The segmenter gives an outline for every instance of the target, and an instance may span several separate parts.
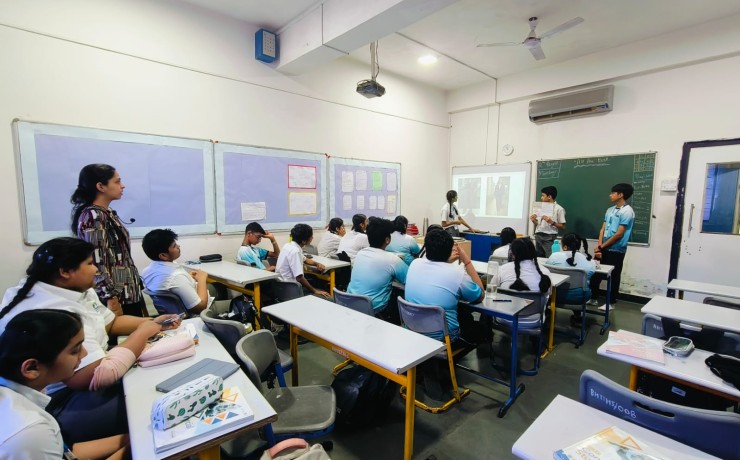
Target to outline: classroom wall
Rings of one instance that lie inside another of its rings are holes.
[[[607,83],[615,85],[613,112],[602,115],[538,125],[528,121],[528,104],[530,99],[543,96],[529,91],[553,90],[552,81],[560,81],[562,93],[573,84],[585,84],[582,76],[591,74],[599,61],[593,56],[571,62],[567,75],[561,62],[555,77],[548,79],[546,68],[536,70],[538,78],[522,76],[518,85],[516,75],[498,81],[499,96],[503,87],[509,87],[513,100],[452,114],[450,165],[464,165],[532,162],[534,172],[537,160],[657,151],[651,239],[649,247],[630,247],[627,253],[622,284],[623,290],[646,296],[666,291],[676,194],[658,191],[662,179],[677,179],[683,143],[691,141],[738,137],[740,130],[737,123],[736,109],[740,104],[740,93],[732,76],[740,73],[740,58],[736,53],[730,56],[709,58],[694,63],[647,71],[644,67],[646,59],[638,54],[632,59],[641,65],[637,75],[624,75],[637,69],[633,66],[612,66],[610,79],[599,70],[594,86]],[[509,158],[498,153],[504,144],[512,144],[516,149]],[[723,33],[727,24],[740,24],[738,17],[720,22],[718,29]],[[610,204],[607,196],[593,198],[603,201],[605,210]],[[644,43],[646,53],[653,53],[653,49]],[[610,67],[609,61],[603,61],[601,67]],[[629,48],[636,50],[640,46],[632,44]],[[604,217],[600,216],[593,216],[597,222]],[[693,49],[688,55],[696,59]],[[712,263],[698,259],[696,263]],[[671,57],[680,54],[673,50]]]
[[[130,0],[65,1],[43,0],[0,0],[0,155],[0,193],[4,219],[0,239],[5,256],[0,274],[0,290],[17,283],[35,248],[23,246],[18,176],[10,126],[14,118],[37,121],[173,136],[212,139],[220,141],[327,153],[331,155],[402,163],[402,212],[415,222],[437,215],[441,200],[447,188],[449,172],[449,125],[444,92],[381,72],[379,79],[388,90],[384,98],[368,100],[355,93],[356,82],[369,77],[369,67],[344,58],[304,76],[288,77],[255,60],[253,38],[258,27],[176,1]],[[240,235],[181,237],[184,260],[208,253],[221,253],[231,258],[241,240]],[[135,261],[141,269],[148,263],[138,241],[133,241]],[[418,164],[424,164],[424,174],[413,173]],[[286,233],[277,234],[281,244],[287,241]],[[322,232],[316,232],[314,240],[317,244]],[[183,187],[187,187],[187,178],[182,178]]]

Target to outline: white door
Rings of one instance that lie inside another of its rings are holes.
[[[740,144],[715,147],[693,148],[690,154],[684,203],[684,213],[681,248],[678,264],[678,279],[740,286],[740,278],[738,267],[740,259],[740,235],[738,231],[738,213],[740,206],[738,199],[738,174],[740,170]],[[705,296],[686,292],[684,299],[701,301]]]

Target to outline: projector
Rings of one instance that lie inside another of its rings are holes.
[[[356,92],[362,95],[367,98],[380,97],[385,94],[385,88],[375,80],[365,80],[358,82]]]

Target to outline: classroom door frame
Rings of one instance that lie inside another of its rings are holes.
[[[676,200],[676,213],[674,217],[674,221],[670,260],[668,282],[669,282],[677,277],[679,262],[681,251],[681,245],[683,238],[683,230],[685,206],[685,196],[688,177],[689,160],[693,149],[700,149],[710,147],[718,147],[736,145],[740,145],[740,138],[734,138],[732,139],[710,140],[684,143],[680,165],[680,170]],[[670,296],[675,296],[674,290],[669,289],[667,295]]]

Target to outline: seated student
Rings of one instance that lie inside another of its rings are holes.
[[[343,220],[336,217],[331,219],[326,228],[327,232],[323,236],[317,248],[318,255],[323,257],[336,258],[337,249],[342,238],[346,233],[346,231]]]
[[[506,227],[501,230],[500,234],[501,246],[495,249],[492,254],[493,256],[500,257],[509,258],[509,251],[511,242],[516,239],[516,232],[510,227]]]
[[[540,267],[537,261],[537,253],[535,246],[529,237],[515,239],[509,246],[513,261],[505,264],[499,268],[498,279],[498,286],[507,289],[522,291],[530,291],[549,292],[552,284],[549,275],[549,270],[544,267]],[[519,325],[525,327],[540,320],[540,314],[519,318]],[[505,320],[497,321],[509,324],[512,322]]]
[[[431,224],[427,227],[426,234],[428,234],[435,230],[444,230],[444,229],[441,225],[435,224]],[[417,257],[417,258],[421,258],[425,257],[426,251],[426,250],[423,244]]]
[[[455,245],[452,236],[444,230],[434,230],[427,233],[425,240],[426,258],[420,258],[413,261],[408,270],[405,288],[405,299],[416,304],[441,306],[444,310],[449,334],[454,346],[465,346],[460,342],[479,343],[489,339],[491,331],[488,327],[489,321],[474,322],[471,308],[462,305],[458,307],[459,300],[477,303],[484,299],[483,284],[472,263],[469,256]],[[442,332],[427,334],[438,340],[443,340]],[[464,271],[456,264],[447,263],[458,259],[463,263]]]
[[[261,225],[255,221],[246,226],[245,233],[242,244],[237,252],[235,259],[260,269],[264,269],[270,271],[276,271],[274,266],[266,267],[262,261],[270,257],[278,257],[280,253],[280,249],[276,239],[270,232],[265,231]],[[263,248],[255,246],[260,243],[264,236],[271,241],[273,250],[269,251]]]
[[[547,260],[547,264],[556,266],[573,267],[577,267],[585,270],[588,284],[596,268],[591,256],[588,252],[587,240],[574,233],[569,233],[563,237],[561,243],[562,247],[562,251],[553,253]],[[591,297],[591,291],[588,286],[585,291],[580,287],[567,289],[568,286],[557,287],[556,303],[569,304],[581,304],[584,298],[587,300]],[[580,325],[581,318],[582,314],[580,310],[574,310],[571,322],[575,325]],[[579,251],[583,246],[584,252]]]
[[[82,321],[78,314],[62,310],[37,310],[20,313],[9,322],[0,338],[0,407],[4,416],[0,432],[0,459],[62,459],[69,452],[64,443],[62,432],[56,420],[44,409],[51,400],[43,391],[45,387],[73,377],[76,368],[87,354],[83,345],[84,333]],[[116,459],[129,457],[129,438],[125,433],[110,437],[71,444],[71,451],[77,458],[105,458]]]
[[[368,223],[367,217],[363,214],[355,214],[352,219],[353,224],[350,232],[346,233],[342,238],[337,249],[337,253],[345,252],[353,263],[356,255],[360,250],[369,246],[367,235],[365,233]]]
[[[394,225],[391,221],[384,219],[373,219],[366,230],[370,246],[358,252],[352,270],[351,279],[348,289],[349,293],[369,296],[372,301],[373,308],[376,315],[390,307],[391,311],[386,311],[392,319],[396,316],[392,310],[397,310],[397,305],[389,305],[393,279],[405,285],[408,266],[397,255],[387,252],[386,248],[390,241]]]
[[[167,291],[171,292],[179,297],[192,316],[211,306],[214,298],[209,296],[206,281],[207,273],[199,270],[188,270],[174,261],[181,256],[180,246],[177,241],[178,235],[170,229],[155,229],[146,234],[142,241],[142,246],[145,253],[153,262],[140,273],[145,287],[150,291]]]
[[[153,319],[124,315],[116,316],[101,303],[94,289],[97,269],[93,261],[94,245],[78,238],[55,238],[44,243],[35,250],[26,277],[18,286],[7,290],[0,306],[0,334],[12,318],[25,311],[41,309],[65,310],[80,314],[85,332],[85,347],[88,353],[72,377],[45,390],[52,398],[47,410],[57,419],[68,442],[74,443],[128,432],[127,417],[122,386],[119,381],[136,360],[145,347],[147,340],[162,329],[179,327],[179,319],[164,327],[160,323],[177,315],[163,315]],[[129,336],[122,344],[108,351],[109,336]]]
[[[276,272],[282,280],[290,280],[299,282],[303,287],[305,291],[317,295],[329,298],[330,294],[327,292],[316,288],[311,285],[304,275],[303,266],[304,264],[315,267],[322,272],[325,270],[325,266],[311,259],[306,259],[303,253],[303,247],[311,242],[313,238],[313,230],[308,224],[296,224],[290,232],[291,241],[285,245],[280,253],[276,266]]]
[[[397,216],[393,222],[395,231],[391,235],[391,239],[390,244],[386,247],[386,251],[404,254],[403,255],[403,260],[408,266],[414,260],[421,250],[421,249],[414,239],[414,238],[406,234],[408,223],[408,219],[403,216]]]

